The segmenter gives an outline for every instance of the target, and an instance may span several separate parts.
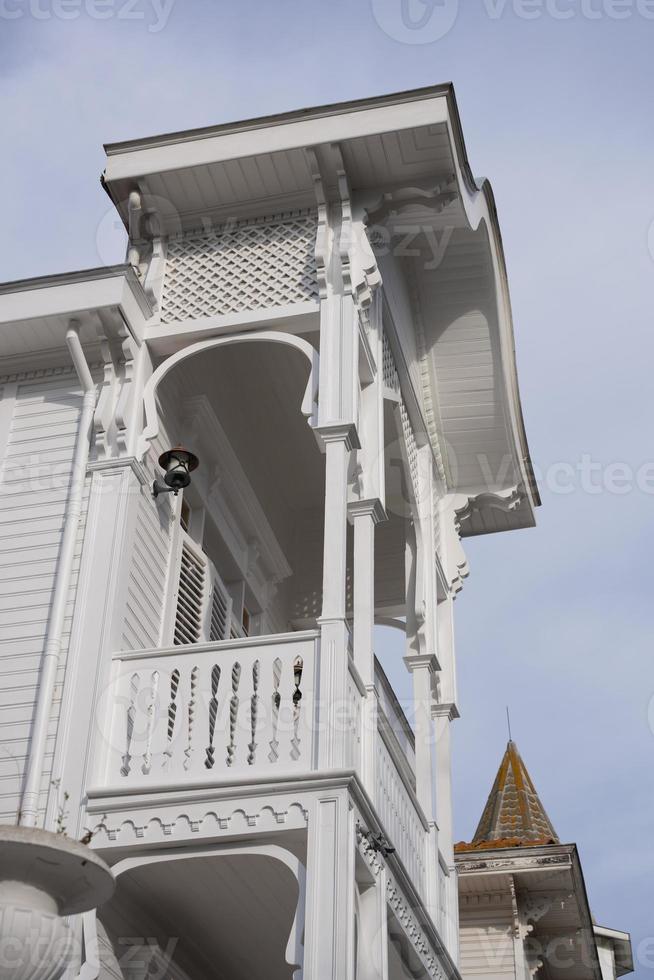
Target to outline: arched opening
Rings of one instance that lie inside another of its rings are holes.
[[[170,508],[171,533],[169,582],[162,639],[164,645],[227,639],[245,635],[267,635],[314,627],[321,608],[324,511],[324,459],[305,413],[310,366],[305,352],[267,338],[255,343],[232,343],[203,350],[179,361],[163,376],[156,390],[157,434],[152,443],[151,458],[168,444],[183,442],[200,457],[201,465],[188,489],[177,500],[163,500],[159,509]],[[201,611],[194,599],[194,583],[204,562],[214,604]]]

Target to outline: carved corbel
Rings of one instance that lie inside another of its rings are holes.
[[[554,904],[553,896],[540,894],[525,894],[518,896],[518,906],[521,917],[525,923],[530,923],[534,925],[550,911]]]
[[[352,295],[363,318],[371,303],[374,291],[382,282],[374,253],[368,240],[365,227],[365,211],[354,206],[340,146],[333,143],[328,150],[329,162],[323,149],[319,154],[318,148],[307,148],[306,152],[314,184],[314,190],[318,211],[318,225],[316,239],[315,255],[320,296],[323,300],[328,297],[330,275],[339,279],[338,283],[332,278],[331,285],[346,295]],[[336,215],[330,214],[330,195],[328,189],[332,181],[336,190],[332,195],[331,204],[338,208],[337,221],[333,220]],[[333,263],[335,250],[338,256],[338,264]],[[325,173],[326,168],[331,168],[332,174]]]
[[[140,276],[140,250],[138,244],[141,238],[141,224],[143,216],[141,193],[137,190],[133,190],[129,195],[128,202],[128,231],[129,239],[128,256],[127,256],[129,264],[133,267],[136,273]]]
[[[312,148],[306,148],[305,152],[308,160],[314,185],[314,193],[317,205],[318,217],[314,255],[316,266],[320,300],[326,300],[329,292],[328,285],[329,274],[328,270],[331,250],[331,232],[327,200],[324,184],[316,151]]]
[[[457,531],[460,531],[462,524],[475,514],[485,509],[494,509],[506,513],[513,511],[519,507],[523,497],[521,490],[517,486],[506,490],[495,492],[484,492],[473,497],[467,498],[466,502],[455,511],[456,519],[458,523]]]
[[[135,353],[138,346],[123,320],[109,317],[104,311],[98,311],[95,331],[99,341],[103,371],[103,381],[93,420],[94,456],[97,462],[128,454],[128,432],[127,409],[130,403]]]
[[[541,944],[532,936],[535,924],[550,908],[546,900],[544,905],[534,898],[518,896],[514,878],[511,874],[509,881],[512,905],[514,940],[518,948],[522,949],[525,967],[528,974],[533,977],[543,965]]]
[[[166,249],[164,241],[161,237],[154,237],[152,240],[152,249],[148,266],[144,279],[143,284],[146,295],[150,301],[154,311],[158,311],[160,304],[159,302],[162,290],[165,273]]]
[[[95,459],[102,460],[109,458],[112,454],[110,431],[114,417],[114,410],[117,396],[118,376],[117,366],[114,359],[104,323],[99,318],[96,324],[96,331],[100,344],[100,348],[103,370],[103,378],[100,393],[97,401],[92,423],[94,455]]]
[[[339,243],[339,251],[343,278],[347,291],[353,295],[362,318],[372,302],[374,290],[381,285],[382,280],[374,253],[368,240],[365,225],[365,213],[361,208],[355,210],[340,146],[334,144],[333,149],[337,162],[337,178],[341,207],[341,225]]]
[[[468,496],[457,494],[447,495],[442,501],[440,511],[444,560],[444,569],[450,590],[455,597],[462,589],[465,579],[469,574],[469,568],[467,558],[461,542],[460,533],[461,521],[458,513],[468,505]]]
[[[132,451],[132,444],[138,433],[130,431],[130,426],[134,424],[133,409],[135,398],[136,372],[136,360],[139,347],[127,326],[123,323],[118,332],[121,346],[122,364],[120,389],[115,410],[115,425],[117,450],[119,455],[128,454]]]
[[[469,575],[469,566],[461,541],[462,528],[475,514],[488,509],[496,509],[505,513],[511,512],[520,506],[523,496],[522,491],[517,486],[506,490],[495,492],[486,492],[470,497],[464,494],[451,494],[445,497],[441,504],[441,524],[444,541],[445,570],[450,588],[455,595],[459,593],[463,587],[464,581]]]
[[[425,182],[416,182],[416,184],[395,188],[379,194],[367,207],[368,218],[378,224],[395,219],[407,213],[415,213],[416,207],[432,214],[440,214],[458,199],[456,179],[451,173],[435,183]]]

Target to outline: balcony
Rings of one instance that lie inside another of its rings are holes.
[[[287,780],[320,773],[320,741],[333,740],[335,724],[343,746],[344,769],[353,771],[366,784],[363,761],[365,741],[371,739],[375,762],[374,786],[367,785],[385,836],[394,847],[418,893],[424,897],[427,823],[416,798],[414,736],[381,666],[376,663],[376,682],[379,698],[375,731],[367,731],[366,690],[349,656],[345,699],[337,711],[321,701],[319,689],[323,670],[320,633],[316,630],[114,654],[113,676],[104,705],[102,729],[106,736],[99,740],[94,794],[106,801],[127,795],[136,796]]]

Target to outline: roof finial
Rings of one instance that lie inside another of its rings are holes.
[[[507,706],[506,705],[507,726],[508,728],[509,742],[512,742],[511,724],[510,717],[509,707]]]

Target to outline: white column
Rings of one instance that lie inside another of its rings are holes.
[[[354,875],[355,841],[354,817],[348,803],[347,794],[343,792],[317,799],[310,809],[308,839],[307,884],[303,980],[354,980]]]
[[[405,657],[404,661],[413,678],[414,718],[416,764],[416,796],[429,825],[425,840],[426,894],[426,906],[433,921],[437,924],[439,908],[438,855],[438,827],[436,820],[434,770],[434,732],[432,714],[433,690],[432,678],[437,667],[436,658],[432,655],[411,654]]]
[[[68,833],[74,838],[83,831],[81,812],[78,808],[89,780],[93,746],[102,736],[99,730],[100,720],[97,716],[98,701],[108,681],[111,653],[119,648],[134,530],[137,519],[139,501],[143,486],[148,484],[148,474],[133,458],[92,465],[92,476],[75,612],[72,629],[53,773],[70,795]],[[50,796],[46,826],[52,826],[56,807],[55,793]]]
[[[374,651],[374,627],[375,597],[374,592],[375,558],[374,542],[376,525],[387,517],[379,499],[351,501],[348,507],[349,517],[354,529],[353,626],[353,642],[354,664],[366,689],[366,697],[362,709],[362,778],[369,795],[374,799],[376,788],[376,747],[378,704],[378,693],[375,686]]]
[[[359,899],[359,926],[358,939],[357,980],[388,980],[388,921],[386,895],[386,870],[382,867],[371,885],[361,891]]]
[[[451,757],[451,722],[459,716],[456,707],[453,703],[433,704],[432,712],[436,725],[436,761],[437,817],[439,829],[439,848],[449,873],[446,890],[447,897],[445,915],[447,926],[447,935],[442,936],[454,960],[458,963],[458,894],[456,868],[454,859]]]
[[[342,768],[349,757],[347,741],[351,736],[346,719],[349,635],[346,619],[347,481],[350,452],[359,446],[356,431],[353,425],[319,427],[318,431],[326,447],[326,470],[323,569],[323,597],[322,612],[319,622],[321,634],[319,697],[320,727],[318,735],[318,764],[320,769]]]
[[[346,553],[347,519],[347,484],[349,457],[351,450],[358,447],[356,431],[353,425],[323,427],[318,430],[326,449],[325,508],[323,566],[323,599],[321,620],[345,619]]]

